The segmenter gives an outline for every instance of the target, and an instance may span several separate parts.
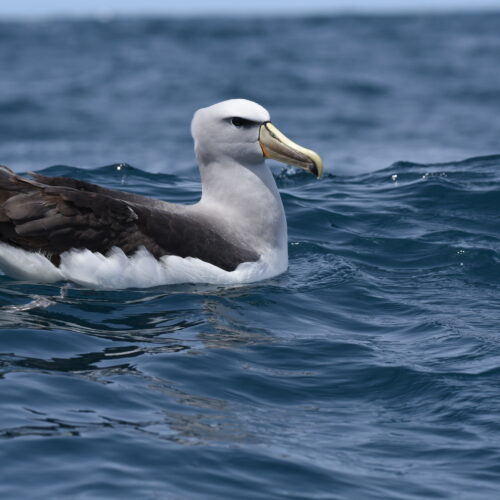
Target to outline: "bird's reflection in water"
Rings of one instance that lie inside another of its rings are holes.
[[[100,291],[61,287],[61,293],[54,293],[59,287],[39,285],[41,294],[26,294],[22,289],[16,290],[14,281],[9,293],[20,303],[0,306],[0,329],[34,329],[48,331],[70,331],[114,341],[151,343],[151,346],[142,346],[144,352],[155,348],[154,343],[169,344],[173,339],[184,344],[186,349],[202,344],[207,347],[230,347],[236,344],[250,344],[270,341],[271,337],[264,328],[248,327],[249,322],[245,317],[247,307],[255,305],[247,300],[254,288],[250,285],[225,288],[208,285],[180,285],[162,288],[161,293],[156,289],[108,291]],[[4,294],[6,286],[0,290]]]
[[[251,345],[263,342],[271,342],[271,337],[267,331],[263,328],[258,329],[254,327],[249,329],[245,320],[244,313],[232,304],[228,305],[222,300],[215,298],[207,299],[203,302],[203,308],[207,328],[201,331],[198,336],[205,346],[209,348],[229,348],[239,346]]]
[[[55,418],[47,402],[33,401],[27,408],[21,425],[6,429],[10,437],[30,435],[80,435],[122,428],[187,445],[205,444],[218,441],[235,442],[256,441],[246,424],[234,418],[236,402],[217,394],[204,394],[204,381],[187,387],[182,375],[169,368],[169,359],[186,371],[193,359],[185,354],[209,356],[212,349],[234,349],[271,341],[271,337],[264,328],[249,328],[246,309],[253,292],[251,286],[226,289],[201,286],[175,287],[171,290],[98,292],[71,289],[64,295],[55,293],[56,286],[37,293],[53,302],[46,307],[24,308],[3,308],[0,318],[0,328],[24,339],[22,344],[0,342],[0,376],[24,374],[49,394],[57,394],[66,382],[61,377],[69,377],[83,393],[74,395],[75,400],[59,402],[62,409]],[[13,291],[17,299],[29,303],[34,297],[32,288],[30,296],[23,291]],[[101,403],[103,389],[111,402],[117,402],[115,411]],[[128,392],[124,403],[117,395],[117,386],[124,386]],[[147,365],[152,360],[166,369],[156,373]],[[142,411],[133,411],[136,405]]]

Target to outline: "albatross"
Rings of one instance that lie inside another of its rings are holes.
[[[191,128],[201,179],[202,192],[200,201],[192,205],[175,204],[131,193],[114,190],[67,177],[50,177],[30,172],[31,179],[19,176],[7,167],[0,166],[0,269],[12,277],[41,282],[65,280],[109,288],[156,285],[167,282],[250,282],[280,274],[288,268],[287,227],[283,205],[273,175],[264,162],[267,157],[302,168],[319,178],[323,173],[323,163],[318,154],[291,141],[271,123],[268,111],[257,103],[243,99],[232,99],[198,110],[194,115]]]

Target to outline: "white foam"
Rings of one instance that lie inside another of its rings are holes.
[[[233,271],[229,272],[196,258],[172,256],[164,256],[158,261],[144,248],[140,249],[134,255],[127,257],[120,248],[113,248],[107,256],[87,250],[72,250],[61,255],[61,264],[58,269],[44,255],[15,248],[5,244],[0,244],[0,268],[8,275],[14,278],[45,283],[66,280],[91,288],[109,289],[140,288],[169,284],[196,283],[221,284],[221,285],[247,283],[269,278],[287,270],[288,257],[285,251],[271,251],[255,262],[242,263]]]
[[[19,305],[5,306],[1,309],[5,311],[18,312],[22,312],[29,311],[33,309],[42,308],[46,308],[50,306],[55,304],[55,302],[44,297],[38,296],[34,296],[32,301],[26,304]]]

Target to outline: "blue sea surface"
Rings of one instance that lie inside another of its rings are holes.
[[[272,279],[245,286],[178,285],[101,292],[65,283],[43,285],[0,277],[0,498],[5,499],[423,499],[497,499],[500,485],[500,15],[357,16],[251,19],[119,19],[0,22],[0,162],[20,172],[35,170],[51,175],[65,175],[182,204],[198,200],[200,187],[188,125],[195,109],[232,97],[247,97],[269,108],[274,123],[294,140],[323,154],[327,174],[319,181],[297,169],[271,164],[285,205],[289,228],[289,271]]]

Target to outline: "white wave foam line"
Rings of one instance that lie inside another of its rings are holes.
[[[4,244],[0,244],[0,268],[8,275],[16,279],[48,283],[67,280],[89,288],[109,289],[142,288],[168,284],[197,283],[218,284],[222,285],[248,283],[263,280],[284,272],[287,268],[287,256],[277,252],[271,252],[267,255],[263,255],[258,261],[242,263],[233,271],[229,272],[196,258],[189,257],[165,256],[158,261],[144,247],[129,257],[119,248],[113,248],[109,254],[105,255],[87,250],[72,250],[61,255],[61,264],[58,269],[42,254],[27,251]]]
[[[55,302],[48,299],[49,298],[38,296],[33,296],[33,300],[29,303],[20,305],[4,306],[1,310],[12,312],[23,312],[38,308],[46,308],[50,306],[55,304]]]

